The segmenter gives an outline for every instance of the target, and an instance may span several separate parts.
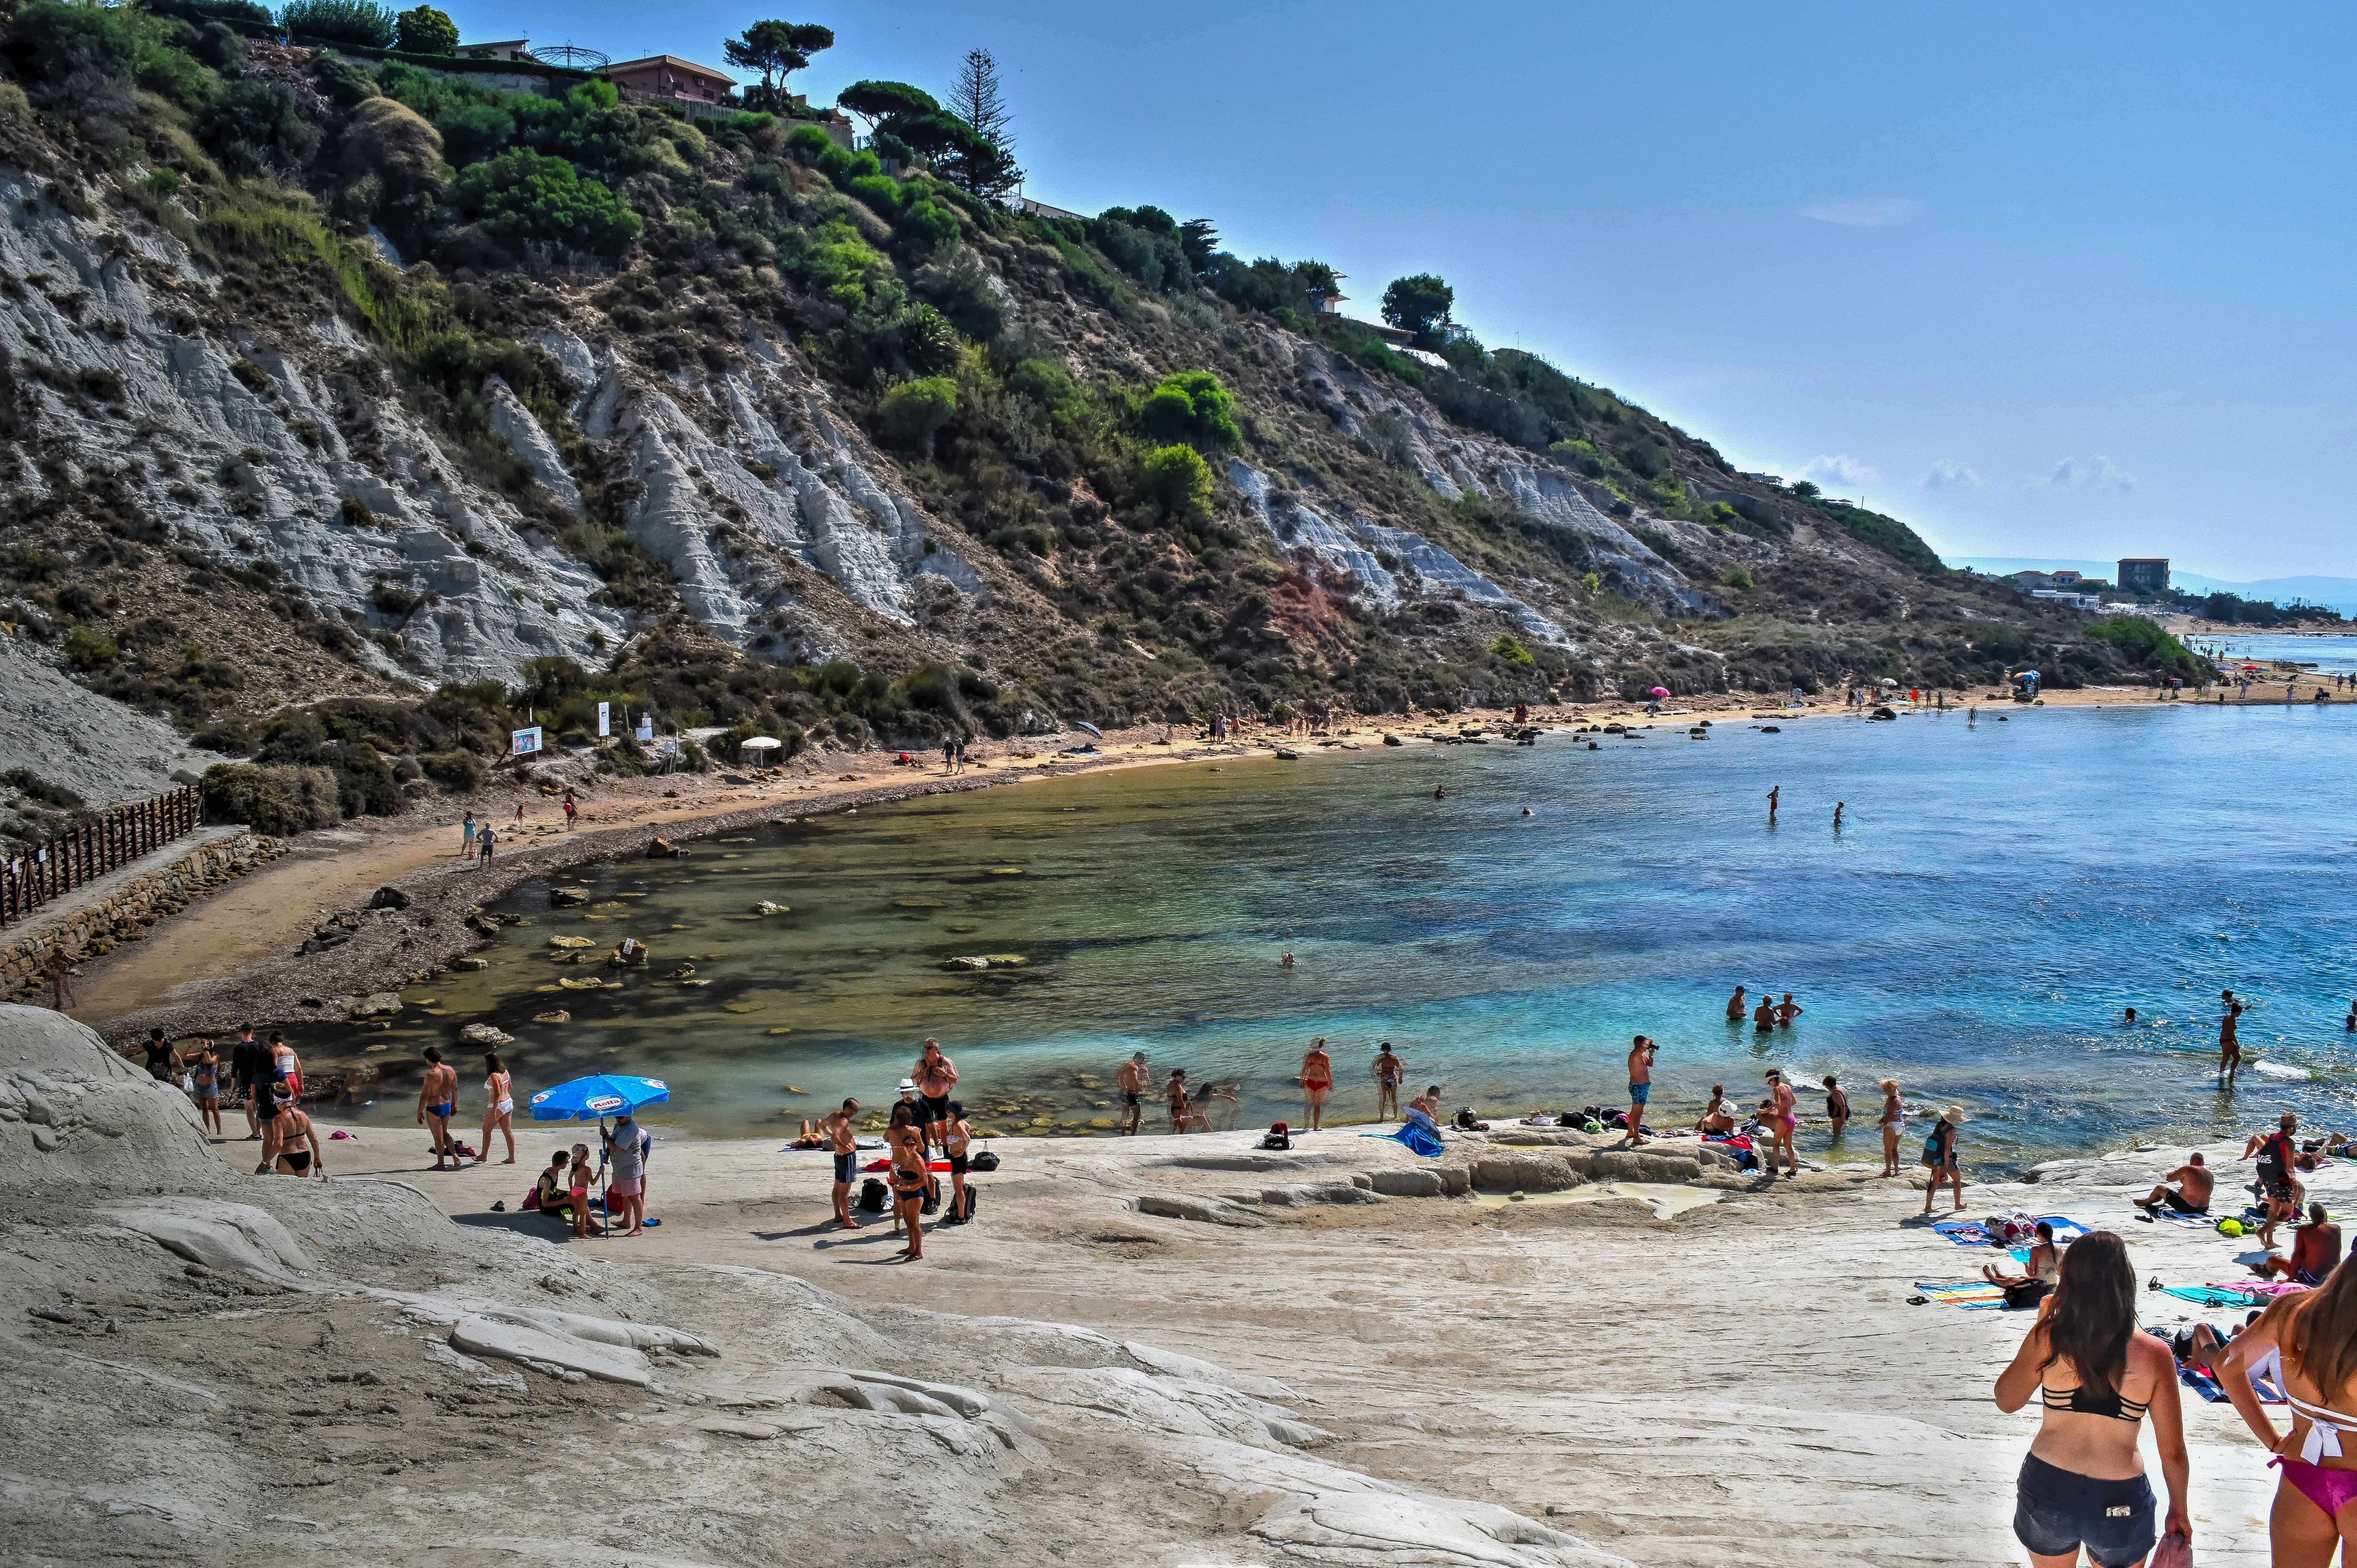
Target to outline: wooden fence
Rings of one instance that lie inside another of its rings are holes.
[[[46,903],[144,856],[201,825],[201,791],[193,786],[131,804],[105,809],[82,826],[9,862],[0,878],[0,927],[19,921]]]

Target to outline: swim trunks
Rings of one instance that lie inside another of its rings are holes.
[[[923,1118],[928,1123],[949,1121],[947,1095],[938,1097],[920,1095],[919,1102],[922,1110]]]
[[[1331,1089],[1331,1079],[1304,1079],[1303,1085],[1305,1090],[1314,1092],[1325,1092]]]
[[[447,1101],[431,1105],[426,1108],[429,1114],[447,1120],[455,1113],[455,1101]]]
[[[1126,1107],[1135,1108],[1140,1107],[1142,1103],[1140,1093],[1132,1091],[1125,1091],[1124,1100]]]
[[[967,1154],[952,1154],[947,1157],[952,1175],[963,1176],[968,1172],[970,1157]]]
[[[1638,1106],[1645,1106],[1649,1101],[1650,1083],[1631,1082],[1629,1087],[1631,1104]]]
[[[847,1185],[855,1179],[856,1172],[856,1153],[838,1153],[834,1155],[834,1178],[836,1183]]]
[[[2207,1215],[2208,1208],[2207,1204],[2197,1206],[2189,1201],[2179,1192],[2172,1189],[2164,1194],[2164,1202],[2175,1212],[2191,1215]]]

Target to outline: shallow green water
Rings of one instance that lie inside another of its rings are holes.
[[[587,1070],[629,1069],[671,1079],[669,1120],[709,1133],[773,1132],[849,1094],[882,1106],[928,1034],[943,1039],[984,1125],[1073,1129],[1113,1117],[1112,1070],[1134,1048],[1203,1079],[1241,1079],[1241,1122],[1299,1117],[1293,1076],[1311,1036],[1332,1038],[1340,1115],[1371,1115],[1372,1041],[1394,1040],[1414,1079],[1488,1112],[1620,1101],[1626,1041],[1639,1028],[1662,1041],[1654,1124],[1691,1121],[1713,1080],[1755,1096],[1763,1067],[1841,1075],[1870,1118],[1873,1079],[1895,1072],[1915,1105],[1958,1101],[1975,1112],[1966,1149],[1986,1165],[2120,1141],[2129,1132],[2231,1133],[2282,1108],[2345,1118],[2352,1053],[2340,1019],[2357,984],[2349,942],[2357,797],[2350,711],[2155,707],[2110,709],[1797,723],[1772,736],[1735,723],[1702,743],[1668,725],[1638,740],[1313,755],[1301,761],[1158,768],[919,800],[692,846],[691,858],[585,867],[592,908],[551,909],[545,884],[526,885],[503,907],[530,919],[485,950],[492,967],[408,991],[436,1004],[382,1034],[317,1030],[302,1044],[313,1058],[377,1047],[394,1102],[369,1112],[406,1120],[414,1052],[481,1018],[519,1036],[507,1053],[525,1090]],[[2267,1068],[2229,1097],[2210,1084],[2217,989],[2230,983],[2256,1001],[2242,1035]],[[589,937],[599,953],[626,933],[651,942],[655,961],[609,990],[538,990],[606,970],[553,961],[550,936]],[[1802,1022],[1767,1038],[1722,1024],[1722,1000],[1736,983],[1800,993]],[[950,974],[942,958],[1017,954],[1023,968]],[[462,1120],[480,1112],[479,1074],[462,1069]],[[1780,783],[1785,810],[1770,828],[1760,797]],[[666,979],[685,960],[703,986]]]

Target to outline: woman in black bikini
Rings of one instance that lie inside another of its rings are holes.
[[[2037,1568],[2076,1568],[2083,1549],[2097,1568],[2140,1568],[2158,1541],[2152,1493],[2138,1447],[2139,1432],[2148,1412],[2169,1498],[2165,1531],[2191,1541],[2186,1498],[2189,1467],[2174,1359],[2166,1342],[2136,1330],[2136,1282],[2121,1239],[2110,1232],[2094,1230],[2063,1251],[2056,1290],[2040,1304],[2040,1317],[1995,1385],[1996,1403],[2007,1413],[2021,1409],[2036,1395],[2042,1406],[2042,1423],[2018,1474],[2014,1530]]]
[[[271,1146],[275,1150],[275,1171],[300,1177],[311,1174],[324,1180],[324,1162],[307,1114],[298,1109],[293,1100],[282,1092],[275,1101],[276,1111],[272,1122]]]
[[[893,1164],[890,1173],[896,1216],[907,1231],[908,1246],[895,1255],[911,1261],[921,1261],[920,1209],[930,1181],[924,1137],[909,1101],[895,1102],[887,1133]]]

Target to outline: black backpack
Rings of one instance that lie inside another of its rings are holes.
[[[881,1179],[870,1176],[864,1180],[856,1206],[861,1211],[878,1214],[886,1212],[888,1207],[888,1197],[887,1186]]]
[[[973,1222],[977,1200],[978,1187],[970,1183],[965,1186],[963,1208],[959,1217],[960,1222],[969,1224]]]
[[[980,1172],[996,1171],[1000,1166],[1000,1158],[986,1147],[972,1157],[969,1165],[970,1170]]]
[[[1260,1145],[1261,1149],[1289,1151],[1292,1147],[1287,1123],[1280,1121],[1273,1123],[1269,1131],[1265,1136]]]

